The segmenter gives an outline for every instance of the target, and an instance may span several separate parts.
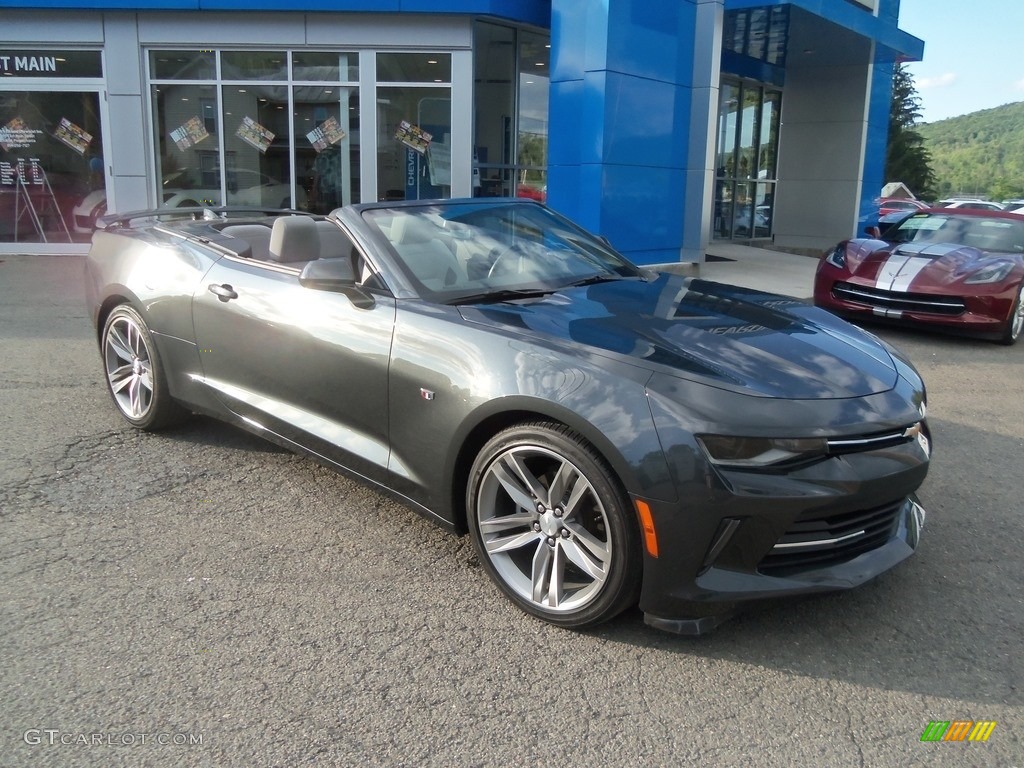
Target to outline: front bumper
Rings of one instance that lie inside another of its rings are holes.
[[[882,450],[834,457],[790,474],[766,474],[734,471],[706,476],[703,489],[692,485],[681,504],[650,503],[660,549],[657,559],[647,554],[640,605],[648,625],[683,634],[703,634],[729,616],[739,604],[751,600],[851,589],[885,572],[910,556],[918,546],[926,513],[914,494],[924,479],[928,463],[927,441],[915,441]]]
[[[1008,285],[996,290],[996,286],[961,286],[962,292],[958,294],[888,291],[879,289],[872,284],[846,275],[829,275],[819,278],[815,288],[814,301],[816,305],[846,318],[935,328],[981,336],[999,335],[1008,322],[1016,297],[1017,286]]]

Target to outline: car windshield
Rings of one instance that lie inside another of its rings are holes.
[[[640,275],[640,270],[614,251],[610,246],[539,204],[507,201],[484,203],[474,201],[430,204],[365,210],[362,215],[389,243],[397,262],[423,298],[444,303],[462,303],[504,299],[555,291],[568,286]]]
[[[1011,218],[958,215],[942,213],[912,215],[897,226],[887,231],[885,235],[887,240],[897,243],[938,243],[969,246],[986,252],[1024,253],[1024,219],[1017,221]]]

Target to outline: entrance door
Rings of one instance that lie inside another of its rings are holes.
[[[771,237],[776,183],[778,134],[780,121],[781,91],[755,83],[723,81],[720,92],[713,233],[716,239],[730,239],[748,241]]]

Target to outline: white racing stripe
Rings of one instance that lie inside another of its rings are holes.
[[[890,291],[907,292],[912,282],[924,268],[951,251],[958,250],[961,246],[953,244],[933,244],[923,247],[907,244],[902,246],[887,259],[880,269],[876,281],[876,288]]]

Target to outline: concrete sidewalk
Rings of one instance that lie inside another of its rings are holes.
[[[698,264],[678,264],[656,265],[657,269],[700,277],[706,279],[806,299],[813,296],[813,281],[818,259],[813,257],[729,243],[711,243],[706,252],[711,260]]]

